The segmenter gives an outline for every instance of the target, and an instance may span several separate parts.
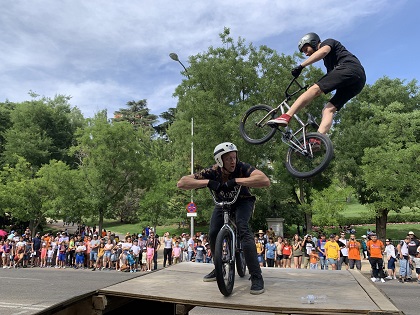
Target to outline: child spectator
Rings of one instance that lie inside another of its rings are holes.
[[[201,239],[197,239],[197,245],[195,249],[195,262],[199,263],[203,263],[204,262],[206,250],[204,246],[202,246],[202,242]]]
[[[174,264],[176,264],[180,262],[182,250],[180,246],[179,245],[179,241],[175,241],[175,245],[172,250],[172,259]]]
[[[52,265],[53,258],[54,254],[54,249],[53,251],[52,245],[49,245],[47,251],[47,267],[51,267]]]
[[[142,250],[141,261],[141,271],[147,271],[147,248],[145,247],[144,246]]]
[[[212,256],[210,246],[210,244],[208,243],[205,244],[206,250],[206,263],[212,263]]]
[[[44,242],[42,243],[40,259],[41,259],[40,267],[43,268],[45,268],[47,265],[46,260],[47,262],[47,250],[46,243]]]
[[[417,281],[419,285],[420,283],[420,251],[419,253],[418,251],[413,259],[413,264],[414,264],[417,275]]]
[[[68,245],[66,241],[63,241],[59,244],[58,249],[59,252],[58,257],[58,268],[62,268],[65,269],[66,267],[66,258]]]
[[[146,253],[147,259],[147,271],[151,271],[152,270],[152,266],[153,262],[154,252],[155,252],[153,243],[149,243],[147,249],[147,255]]]
[[[316,248],[312,247],[311,252],[309,255],[310,263],[310,269],[318,269],[318,265],[319,259],[320,261],[319,255],[316,251]]]
[[[76,247],[75,254],[76,255],[75,259],[76,269],[84,269],[84,261],[86,249],[86,247],[83,242],[80,242],[78,246]]]
[[[135,265],[135,260],[133,256],[133,251],[134,250],[130,249],[126,256],[127,262],[127,263],[129,266],[130,272],[132,273],[136,272]]]
[[[105,251],[105,247],[104,249],[105,244],[102,242],[100,242],[98,249],[96,264],[97,271],[98,270],[104,270],[105,268],[103,264]],[[94,268],[91,270],[95,270]]]

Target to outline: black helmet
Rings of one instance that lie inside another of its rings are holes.
[[[314,50],[315,52],[317,49],[318,43],[321,42],[320,37],[315,33],[311,33],[313,32],[309,33],[308,33],[302,37],[303,38],[299,41],[298,46],[299,51],[302,52],[302,49],[305,44],[309,44]]]

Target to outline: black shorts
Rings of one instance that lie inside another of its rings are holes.
[[[331,71],[323,76],[317,83],[317,84],[325,95],[326,94],[336,90],[334,95],[329,102],[331,103],[339,110],[343,107],[346,102],[361,92],[366,82],[366,76],[363,68],[353,65],[345,63],[336,67]]]

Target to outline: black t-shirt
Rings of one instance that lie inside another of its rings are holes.
[[[227,175],[222,173],[222,169],[216,164],[211,167],[204,169],[199,172],[194,174],[194,179],[206,179],[218,181],[222,184],[228,181],[229,179],[250,177],[251,173],[256,169],[251,165],[244,162],[238,161],[235,169],[233,173]],[[241,188],[240,197],[250,197],[252,196],[248,187],[242,186]],[[221,192],[221,194],[225,194],[226,199],[234,196],[235,191],[237,186],[232,188],[232,191],[228,192]]]
[[[303,243],[302,247],[303,253],[305,257],[309,257],[309,253],[310,253],[312,248],[316,248],[315,245],[315,243],[311,240],[305,240]]]
[[[346,63],[347,66],[353,66],[358,68],[362,66],[360,62],[357,57],[347,50],[339,41],[332,39],[326,39],[321,43],[320,47],[326,46],[326,45],[331,47],[331,51],[323,58],[324,64],[327,70],[327,73],[334,69],[337,65],[341,64]]]
[[[408,248],[408,251],[409,255],[414,256],[415,256],[417,252],[417,248],[420,246],[420,244],[419,240],[414,238],[407,244]]]
[[[40,250],[41,246],[41,240],[40,238],[35,236],[32,241],[33,243],[33,249],[36,250]]]

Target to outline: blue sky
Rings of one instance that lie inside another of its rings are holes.
[[[182,79],[182,66],[169,58],[169,52],[176,52],[183,63],[188,67],[188,56],[206,52],[210,46],[221,46],[219,35],[225,26],[229,28],[235,41],[239,37],[256,46],[266,45],[280,53],[291,54],[297,50],[297,42],[307,32],[317,32],[322,39],[333,38],[338,40],[360,59],[366,70],[368,84],[372,84],[379,78],[385,76],[407,80],[420,79],[419,68],[413,57],[420,47],[417,20],[420,9],[420,1],[368,0],[339,1],[333,0],[308,1],[304,0],[285,1],[277,0],[215,0],[211,1],[127,0],[112,1],[94,0],[36,0],[32,1],[12,1],[2,7],[2,15],[0,19],[0,101],[22,102],[31,99],[28,93],[32,91],[40,95],[53,98],[57,94],[72,96],[71,105],[79,108],[86,117],[91,117],[99,111],[106,109],[110,118],[114,111],[125,107],[128,101],[146,99],[151,112],[157,115],[176,105],[177,100],[171,95]],[[322,62],[315,64],[324,70]]]

